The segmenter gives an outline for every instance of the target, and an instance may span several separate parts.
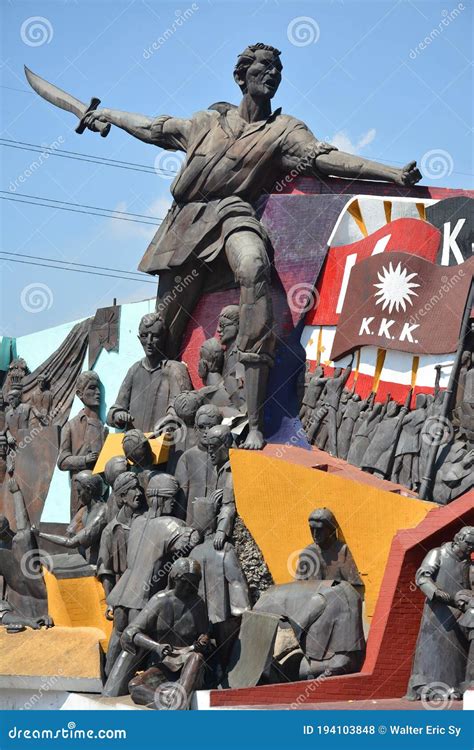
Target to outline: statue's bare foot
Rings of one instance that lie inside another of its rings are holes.
[[[261,450],[265,446],[266,442],[263,437],[262,432],[254,428],[250,429],[249,433],[242,447],[243,449],[252,450]]]

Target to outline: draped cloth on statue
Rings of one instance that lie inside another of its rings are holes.
[[[39,523],[58,455],[60,428],[67,422],[75,394],[75,385],[82,368],[87,349],[90,324],[91,319],[87,319],[74,326],[61,345],[40,365],[30,374],[23,379],[23,401],[27,402],[37,387],[39,375],[45,374],[49,380],[53,399],[50,422],[47,426],[40,425],[36,422],[21,430],[15,453],[15,477],[23,494],[31,523]],[[12,496],[8,488],[8,484],[5,480],[0,488],[0,511],[6,515],[10,522],[14,525],[14,514]]]

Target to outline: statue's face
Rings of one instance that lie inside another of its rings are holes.
[[[331,536],[332,532],[331,528],[325,522],[321,521],[312,521],[310,527],[311,532],[313,540],[316,544],[324,546],[324,544],[328,542]]]
[[[81,505],[87,506],[91,503],[92,496],[90,487],[76,478],[74,478],[74,482],[78,499]]]
[[[17,392],[13,392],[8,394],[7,398],[9,403],[11,407],[16,408],[21,402],[21,397],[19,393]]]
[[[206,444],[207,435],[210,429],[220,423],[219,419],[210,415],[200,415],[196,421],[196,427],[201,445],[205,446]]]
[[[388,404],[387,411],[387,416],[394,416],[397,414],[398,410],[398,403],[394,401],[393,401]]]
[[[463,538],[457,536],[454,541],[454,545],[457,549],[460,557],[467,559],[471,555],[474,550],[474,539],[470,536],[466,536]]]
[[[221,315],[219,319],[217,332],[219,336],[220,340],[223,345],[227,344],[230,342],[234,341],[237,336],[238,332],[238,323],[231,320],[225,316]]]
[[[163,326],[159,325],[155,325],[150,328],[140,328],[138,336],[146,357],[153,357],[162,354],[165,332]]]
[[[175,579],[175,583],[174,588],[175,593],[179,598],[186,599],[190,597],[197,592],[199,583],[199,579],[196,575],[190,574],[185,575],[187,576],[181,576]]]
[[[255,59],[246,71],[246,84],[247,92],[250,96],[254,97],[270,99],[274,96],[281,82],[281,77],[282,65],[279,57],[276,57],[270,50],[257,50],[255,54]]]
[[[90,379],[86,384],[80,397],[85,406],[93,408],[100,406],[100,389],[98,381],[94,379]]]
[[[156,500],[156,507],[159,515],[164,516],[168,516],[172,515],[173,508],[174,504],[174,497],[160,495],[148,496],[147,494],[147,502],[150,508]]]
[[[215,466],[220,466],[228,460],[229,456],[229,449],[223,442],[219,440],[213,439],[208,444],[208,452],[211,463]]]
[[[139,488],[138,479],[135,486],[129,489],[125,496],[122,499],[122,504],[126,505],[133,510],[140,508],[142,497],[140,486]]]
[[[206,378],[209,371],[209,364],[207,360],[201,353],[200,358],[198,364],[198,371],[199,377],[203,380]]]
[[[46,391],[48,383],[46,377],[44,376],[39,376],[38,379],[38,383],[40,390],[44,391],[45,389]]]

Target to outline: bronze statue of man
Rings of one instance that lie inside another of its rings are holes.
[[[274,341],[270,280],[269,239],[255,212],[255,204],[262,194],[271,190],[276,181],[296,166],[301,174],[326,175],[389,181],[409,186],[421,178],[414,161],[402,169],[382,165],[360,157],[340,152],[332,146],[317,140],[304,123],[271,107],[271,101],[280,85],[282,66],[279,49],[260,43],[248,47],[238,56],[233,76],[243,95],[238,107],[223,103],[184,119],[167,116],[150,117],[108,109],[97,110],[87,115],[83,122],[92,130],[103,128],[103,123],[114,124],[142,141],[168,149],[186,152],[186,160],[172,187],[174,203],[141,260],[139,270],[160,275],[158,306],[170,328],[169,356],[176,356],[185,327],[202,292],[210,287],[222,286],[233,278],[240,284],[240,317],[237,344],[240,359],[245,369],[245,389],[249,420],[249,432],[243,448],[260,450],[265,444],[260,425],[269,367],[273,361]],[[177,290],[175,278],[177,270],[191,282]],[[215,268],[219,266],[217,283]]]
[[[166,358],[164,353],[168,331],[163,318],[155,313],[143,315],[140,322],[138,337],[143,348],[145,356],[130,367],[120,388],[116,401],[109,410],[107,417],[108,424],[119,429],[128,429],[132,427],[147,432],[152,432],[160,420],[164,425],[166,415],[175,397],[183,391],[193,390],[186,364]]]
[[[100,417],[101,394],[99,377],[95,371],[85,371],[79,375],[76,385],[76,394],[83,403],[83,407],[77,415],[66,424],[61,433],[61,444],[57,464],[60,470],[69,472],[71,481],[70,511],[72,519],[80,508],[74,481],[74,476],[79,472],[93,469],[108,432]]]

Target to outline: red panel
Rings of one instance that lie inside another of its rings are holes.
[[[316,307],[307,314],[306,325],[337,325],[340,316],[335,312],[341,288],[346,261],[349,255],[357,254],[357,263],[370,257],[378,241],[390,235],[389,239],[384,252],[395,251],[401,251],[413,254],[434,262],[439,248],[441,237],[440,231],[423,220],[408,218],[402,218],[393,221],[362,240],[348,245],[331,248],[328,253],[317,284],[319,296]]]

